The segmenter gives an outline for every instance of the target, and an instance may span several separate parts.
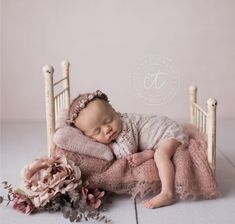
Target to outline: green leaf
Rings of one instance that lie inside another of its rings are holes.
[[[69,209],[65,208],[63,208],[62,211],[63,215],[65,218],[69,218],[70,214],[71,211]]]
[[[85,187],[88,186],[89,186],[89,184],[88,180],[87,180],[83,183]]]
[[[7,185],[9,183],[7,181],[3,181],[2,183],[3,185]]]
[[[11,201],[11,197],[9,193],[7,196],[9,201]]]
[[[0,198],[0,205],[3,201],[4,199],[1,195]]]
[[[80,222],[81,220],[82,219],[78,216],[76,219],[76,222]]]
[[[101,221],[106,218],[105,217],[105,216],[103,216],[98,220]]]
[[[79,212],[72,210],[74,211],[71,211],[69,218],[71,222],[74,222],[76,220],[78,213]]]

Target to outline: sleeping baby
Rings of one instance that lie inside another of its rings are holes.
[[[128,113],[119,113],[113,108],[109,102],[107,95],[99,90],[95,91],[97,92],[82,94],[75,98],[71,104],[69,109],[67,122],[71,125],[81,130],[83,134],[89,137],[93,140],[107,145],[111,148],[114,154],[118,158],[126,158],[131,166],[137,166],[150,159],[153,158],[158,168],[159,175],[161,182],[161,192],[150,200],[143,201],[143,205],[148,208],[155,208],[172,204],[174,200],[174,168],[171,160],[177,148],[181,144],[187,144],[188,140],[188,137],[179,124],[173,120],[165,116],[153,115],[144,115]]]

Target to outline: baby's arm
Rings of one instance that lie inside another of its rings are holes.
[[[109,144],[109,146],[112,150],[114,155],[115,155],[117,159],[124,158],[129,155],[133,154],[137,152],[137,146],[134,144],[129,144],[129,142],[121,141],[122,142],[116,141]]]
[[[137,166],[154,157],[154,151],[150,149],[147,149],[147,150],[129,155],[126,157],[130,165],[135,166]]]

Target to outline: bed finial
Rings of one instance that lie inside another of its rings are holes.
[[[48,75],[49,74],[50,75],[54,73],[54,69],[53,66],[49,65],[45,65],[45,67],[44,65],[42,70],[44,74],[44,75]]]
[[[193,93],[197,91],[197,86],[193,85],[192,84],[189,88],[190,93]]]
[[[217,100],[213,98],[209,98],[207,101],[208,108],[209,106],[212,107],[216,107],[217,105]]]
[[[70,64],[68,60],[64,60],[61,62],[61,66],[64,67],[68,67]]]

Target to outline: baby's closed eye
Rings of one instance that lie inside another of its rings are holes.
[[[113,120],[111,116],[109,117],[104,120],[104,124],[108,124],[109,123],[113,121],[111,120]]]
[[[96,135],[100,133],[100,128],[96,128],[94,131],[95,136]]]

